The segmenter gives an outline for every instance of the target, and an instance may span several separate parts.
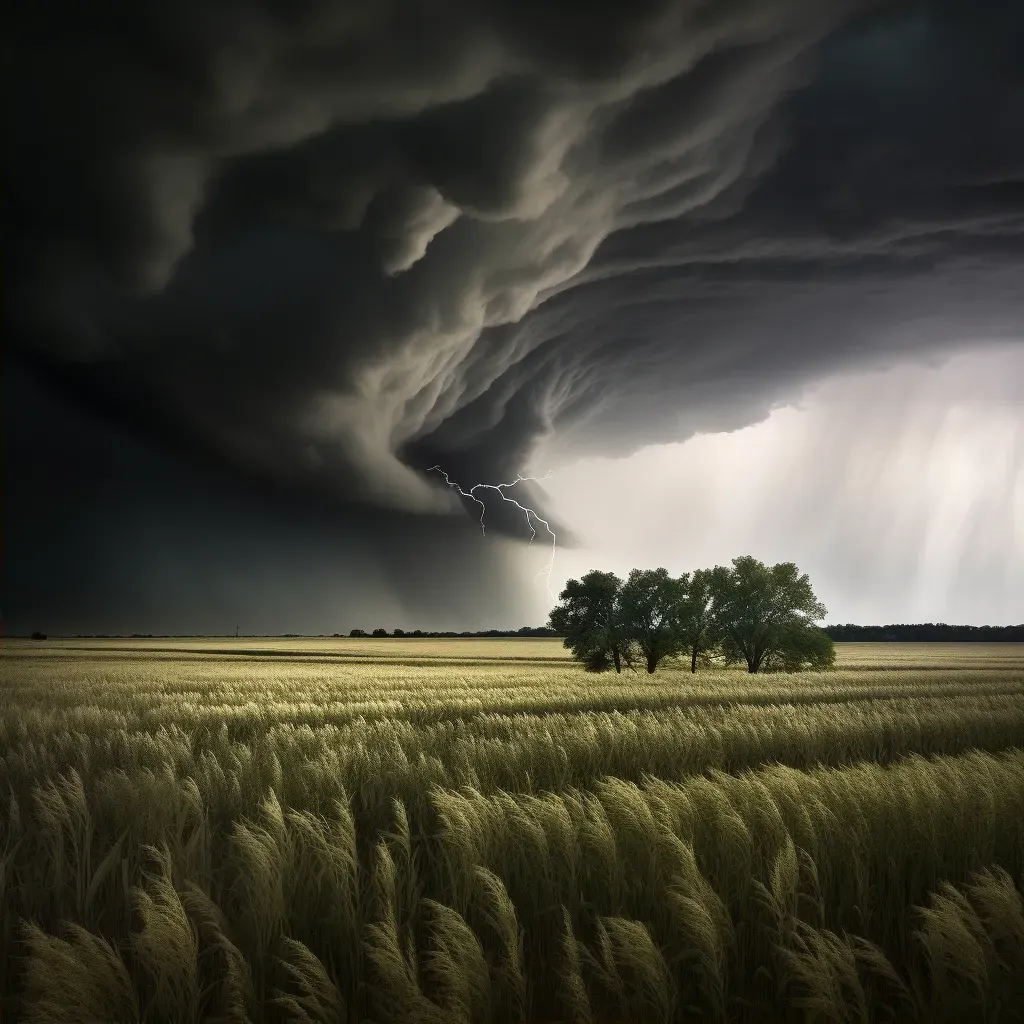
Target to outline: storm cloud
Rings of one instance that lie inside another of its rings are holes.
[[[607,3],[247,3],[24,5],[9,54],[13,88],[6,198],[8,338],[20,358],[143,437],[161,437],[259,478],[411,513],[452,510],[453,495],[425,471],[438,462],[462,480],[512,479],[541,445],[552,459],[616,453],[746,425],[829,373],[944,352],[973,340],[1020,339],[1024,304],[1024,10],[1017,4],[817,2],[813,0]]]

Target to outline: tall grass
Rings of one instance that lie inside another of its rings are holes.
[[[421,648],[416,657],[392,647],[385,664],[311,643],[245,659],[222,646],[169,644],[163,652],[31,648],[4,661],[0,707],[0,993],[2,1018],[31,1021],[257,1022],[784,1021],[1013,1021],[1024,1009],[1024,673],[1005,651],[941,668],[930,651],[908,651],[898,672],[858,657],[836,674],[754,680],[729,672],[592,681],[533,644],[521,664],[499,660],[517,649]]]

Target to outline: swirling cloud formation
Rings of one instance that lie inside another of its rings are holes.
[[[542,440],[553,458],[581,452],[613,453],[751,422],[806,382],[839,369],[984,338],[1020,336],[1024,301],[1024,9],[1017,4],[872,4],[810,0],[639,0],[629,3],[478,2],[282,3],[271,0],[61,6],[43,1],[23,8],[9,55],[14,81],[7,189],[7,320],[14,350],[144,434],[157,434],[275,480],[404,510],[450,509],[451,494],[423,471],[439,461],[464,480],[513,478]]]

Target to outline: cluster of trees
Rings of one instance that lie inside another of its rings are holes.
[[[745,665],[750,673],[832,667],[835,660],[833,641],[815,622],[825,616],[827,610],[815,597],[808,577],[790,562],[768,566],[748,555],[734,559],[731,567],[718,566],[673,578],[665,568],[631,571],[625,582],[612,573],[594,570],[577,580],[569,580],[549,618],[551,627],[564,637],[564,645],[591,672],[643,664],[651,674],[664,659],[688,657],[691,671],[715,661]]]

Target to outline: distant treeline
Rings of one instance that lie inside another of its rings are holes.
[[[978,626],[926,623],[922,624],[863,625],[849,624],[822,626],[823,631],[835,642],[1024,642],[1024,624],[1005,626]],[[332,637],[415,638],[450,639],[459,638],[536,638],[561,636],[556,630],[546,626],[522,627],[516,630],[455,631],[391,630],[379,628],[369,632],[355,628],[347,634],[333,633]],[[173,634],[156,635],[135,633],[128,636],[121,634],[77,634],[76,639],[125,639],[204,638]],[[290,633],[264,635],[294,638],[315,635]],[[45,633],[32,633],[32,639],[47,639]],[[219,638],[213,634],[206,638]]]
[[[823,626],[824,631],[836,642],[1024,642],[1024,624],[1009,626],[979,626],[926,623],[922,624],[895,624],[879,626],[847,624]]]
[[[847,624],[822,626],[823,631],[835,642],[1024,642],[1024,624],[1009,626],[978,626],[926,623],[922,624],[868,625]],[[489,637],[500,638],[531,637],[554,637],[562,635],[548,626],[535,627],[523,627],[517,630],[490,630],[474,632],[404,630],[398,629],[390,631],[381,628],[368,632],[358,629],[353,630],[347,635],[354,637],[457,638]],[[333,634],[338,637],[344,634]]]
[[[474,632],[466,631],[461,632],[451,631],[427,631],[419,630],[407,631],[397,628],[390,632],[382,628],[375,629],[369,633],[360,629],[352,629],[348,635],[355,638],[364,637],[383,638],[387,637],[404,638],[500,638],[535,637],[554,637],[560,635],[553,629],[546,626],[522,627],[517,630],[501,630],[495,629]],[[333,634],[337,637],[343,634]]]
[[[330,634],[332,638],[352,637],[395,638],[434,638],[438,639],[475,638],[555,637],[559,635],[554,629],[546,626],[522,627],[516,630],[456,631],[429,631],[417,630],[407,631],[397,628],[391,631],[380,627],[370,632],[354,628],[349,634],[338,633]],[[225,634],[153,634],[149,633],[117,634],[93,634],[61,635],[75,639],[221,639]],[[328,634],[308,634],[287,633],[283,634],[259,634],[264,638],[325,638]],[[48,640],[47,633],[35,632],[29,638],[37,640]],[[248,633],[241,638],[252,638]]]

